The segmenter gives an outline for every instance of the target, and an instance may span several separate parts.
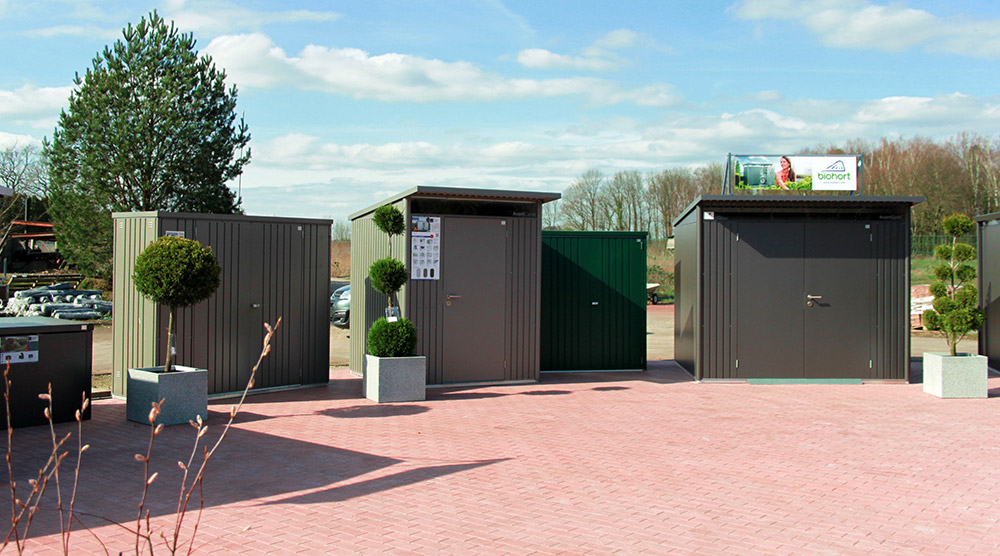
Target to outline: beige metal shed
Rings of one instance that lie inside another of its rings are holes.
[[[126,397],[127,368],[162,365],[166,348],[167,307],[158,307],[136,291],[132,278],[135,259],[147,245],[163,235],[180,235],[211,247],[222,267],[221,286],[210,299],[193,307],[178,310],[176,363],[208,369],[209,395],[242,391],[262,348],[265,322],[273,324],[281,316],[282,325],[272,344],[272,351],[259,368],[255,389],[327,383],[329,374],[329,334],[330,220],[160,212],[114,213],[114,302],[112,394]]]

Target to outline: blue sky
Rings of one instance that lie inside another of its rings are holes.
[[[1000,2],[832,0],[622,1],[381,0],[296,2],[204,0],[128,1],[0,0],[0,48],[6,53],[0,74],[0,148],[50,138],[77,71],[83,74],[99,51],[121,37],[121,29],[154,9],[196,37],[199,52],[210,55],[239,89],[239,104],[252,133],[253,158],[239,184],[248,214],[340,219],[391,194],[419,184],[561,192],[587,169],[652,171],[724,160],[727,152],[782,152],[854,139],[929,137],[940,141],[965,131],[996,138],[1000,122]]]

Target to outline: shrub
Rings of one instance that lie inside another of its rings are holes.
[[[373,215],[374,222],[377,228],[390,236],[399,235],[405,232],[405,223],[403,214],[395,207],[391,205],[385,205],[376,209]]]
[[[416,344],[416,328],[409,320],[401,318],[391,323],[385,318],[381,318],[374,322],[369,331],[367,340],[370,355],[380,357],[407,357],[413,354]]]
[[[975,225],[970,218],[963,214],[954,214],[944,219],[943,226],[946,233],[952,237],[951,244],[938,245],[935,249],[935,256],[943,262],[934,268],[934,274],[937,279],[930,287],[930,292],[934,295],[933,308],[924,311],[922,320],[927,329],[939,331],[944,335],[952,356],[957,356],[957,345],[970,331],[978,330],[984,319],[983,313],[978,307],[978,293],[976,287],[970,282],[976,278],[976,269],[969,262],[976,258],[976,249],[970,245],[961,243],[957,240],[972,231]]]
[[[164,366],[167,371],[171,370],[171,361],[174,343],[174,322],[176,309],[196,304],[210,297],[219,286],[221,269],[210,247],[203,247],[197,241],[171,236],[165,236],[158,239],[145,248],[136,259],[133,278],[137,292],[156,303],[169,307],[168,332],[168,347]]]
[[[393,296],[402,288],[408,278],[407,270],[404,263],[396,259],[387,257],[376,261],[371,266],[369,270],[369,275],[371,280],[371,284],[376,290],[389,296],[389,305],[391,308]]]

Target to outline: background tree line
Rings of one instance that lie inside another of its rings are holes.
[[[968,133],[962,133],[946,141],[938,142],[925,138],[867,141],[856,139],[841,145],[821,145],[795,154],[859,154],[864,156],[864,194],[874,196],[923,196],[927,201],[914,206],[910,230],[915,234],[939,234],[942,217],[956,212],[972,216],[1000,211],[1000,141]],[[724,163],[720,161],[694,168],[682,167],[646,173],[630,170],[621,171],[609,176],[596,169],[587,170],[566,189],[560,202],[545,204],[542,224],[548,229],[646,231],[655,239],[672,236],[671,222],[699,195],[721,193]]]

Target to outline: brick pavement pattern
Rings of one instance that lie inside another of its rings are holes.
[[[194,545],[199,554],[806,554],[987,554],[1000,552],[1000,445],[996,442],[1000,378],[990,379],[990,399],[942,400],[923,394],[920,384],[796,385],[698,384],[671,362],[659,361],[645,373],[548,374],[539,384],[430,390],[426,402],[376,405],[360,397],[360,379],[334,368],[329,386],[253,396],[210,467],[204,486],[205,509]],[[149,429],[126,421],[123,401],[97,401],[83,435],[92,448],[84,454],[77,509],[111,553],[134,553],[134,537],[105,518],[134,528],[142,474],[133,454],[143,452]],[[194,429],[183,425],[167,428],[157,441],[153,467],[161,473],[150,494],[153,530],[170,532],[175,515],[180,461],[189,453]],[[21,491],[48,451],[47,427],[14,430],[14,464]],[[54,554],[62,552],[52,495],[39,513],[32,524],[28,554]],[[94,536],[77,525],[71,538],[71,553],[104,553]],[[211,402],[209,440],[218,432],[232,402]],[[189,538],[195,515],[188,513],[182,538]],[[56,425],[59,433],[75,431],[73,425]],[[62,472],[64,491],[73,473]]]

